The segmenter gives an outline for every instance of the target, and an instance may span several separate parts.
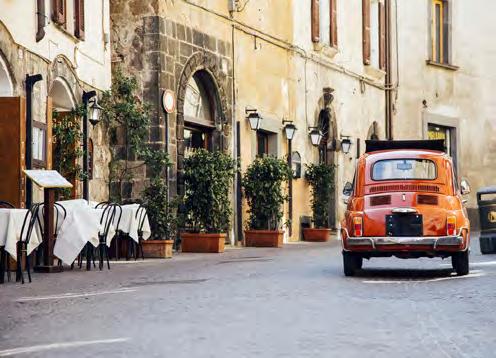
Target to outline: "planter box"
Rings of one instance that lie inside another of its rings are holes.
[[[203,233],[181,233],[181,246],[182,252],[197,253],[223,253],[225,246],[226,234],[224,233],[207,234]]]
[[[172,255],[174,240],[146,240],[142,242],[143,252],[144,258],[159,258],[163,259],[168,258],[172,258],[173,254]]]
[[[245,233],[245,246],[250,247],[272,247],[281,248],[283,245],[283,237],[284,231],[270,230],[246,230]]]
[[[326,228],[322,229],[314,228],[305,228],[304,227],[303,232],[304,241],[315,242],[325,242],[330,240],[332,230]]]

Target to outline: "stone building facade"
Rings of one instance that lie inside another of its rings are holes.
[[[343,208],[339,194],[345,181],[351,180],[359,141],[372,134],[383,137],[384,99],[384,73],[375,63],[365,66],[362,57],[362,18],[355,10],[362,0],[354,0],[349,5],[341,4],[338,20],[332,21],[339,26],[340,45],[317,40],[311,35],[315,27],[312,21],[314,0],[277,2],[264,0],[245,4],[241,1],[212,1],[207,4],[197,1],[163,1],[147,2],[112,0],[111,5],[113,51],[113,64],[139,79],[143,99],[152,104],[154,111],[149,137],[150,145],[167,148],[175,166],[169,176],[172,192],[181,191],[181,173],[184,154],[194,143],[194,132],[200,127],[212,142],[205,147],[222,149],[239,158],[242,171],[259,155],[267,154],[285,158],[291,154],[302,169],[302,176],[293,180],[293,206],[285,208],[285,220],[291,218],[292,225],[285,235],[285,241],[298,241],[301,237],[301,224],[308,224],[311,215],[309,186],[304,179],[304,165],[321,161],[336,165],[336,188],[330,221],[334,227]],[[205,118],[192,118],[189,90],[192,86],[192,77],[204,91],[211,108],[211,123],[206,123]],[[240,199],[239,186],[233,186],[233,204],[236,212],[231,238],[241,239],[247,209]],[[164,90],[172,90],[177,96],[176,112],[166,116],[160,99]],[[249,109],[255,109],[263,118],[260,130],[256,132],[251,129],[246,118]],[[289,120],[297,126],[292,152],[288,154],[288,142],[284,134],[284,125]],[[313,126],[323,130],[325,139],[318,149],[311,144],[309,132]],[[322,34],[331,29],[331,13],[321,8]],[[141,180],[135,180],[131,194],[139,196],[147,177],[143,171]],[[339,142],[344,138],[350,138],[354,145],[349,153],[342,153]],[[350,22],[356,29],[345,27]]]
[[[83,91],[96,90],[100,92],[109,88],[110,82],[110,50],[108,42],[109,26],[109,3],[103,0],[98,8],[77,8],[78,1],[69,2],[57,13],[53,1],[36,1],[24,2],[0,1],[1,12],[0,17],[0,95],[1,99],[20,98],[25,104],[26,90],[26,75],[41,74],[42,80],[34,85],[32,100],[32,116],[34,125],[41,133],[39,138],[34,134],[33,153],[40,156],[38,163],[39,168],[51,168],[52,149],[50,131],[52,111],[67,112],[80,105]],[[107,186],[109,153],[103,128],[97,127],[89,130],[93,151],[93,178],[90,182],[91,200],[105,200],[108,196]],[[0,103],[0,110],[4,112],[10,110],[4,101]],[[41,201],[40,193],[35,188],[34,201]],[[11,141],[16,142],[11,138],[0,138],[0,142]],[[21,188],[10,188],[15,191]]]

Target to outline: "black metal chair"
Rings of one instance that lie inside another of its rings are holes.
[[[120,236],[119,235],[119,229],[120,222],[122,215],[122,208],[119,204],[113,203],[108,203],[102,207],[105,207],[100,220],[100,222],[103,230],[99,232],[99,245],[97,249],[99,253],[99,269],[102,270],[104,263],[105,258],[106,260],[108,269],[110,269],[109,256],[109,249],[107,245],[107,240],[111,225],[116,224],[116,237]]]
[[[17,261],[16,282],[21,281],[24,285],[24,276],[22,270],[22,261],[25,256],[25,261],[26,269],[28,276],[29,282],[32,282],[30,270],[30,258],[27,252],[32,233],[35,228],[37,224],[39,228],[42,236],[43,234],[43,228],[39,216],[39,212],[41,204],[34,204],[28,211],[25,215],[21,231],[20,239],[17,243]]]
[[[0,199],[0,208],[15,209],[15,206],[9,202],[5,201],[1,201]]]
[[[144,205],[140,205],[135,215],[135,217],[138,221],[138,241],[137,248],[135,251],[135,261],[139,255],[140,252],[142,260],[144,260],[143,245],[143,228],[145,220],[146,219],[148,214],[147,213],[146,208]]]
[[[65,207],[59,203],[55,202],[54,204],[54,208],[56,211],[55,220],[54,241],[57,239],[61,224],[60,226],[59,224],[61,217],[64,222],[67,216],[67,212]],[[41,263],[43,250],[37,250],[40,254],[36,256],[39,263],[40,261]],[[41,210],[42,218],[44,217],[45,213],[45,207],[42,203],[41,206]],[[58,261],[58,266],[62,266],[62,262],[59,258]]]

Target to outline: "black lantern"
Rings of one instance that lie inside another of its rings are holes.
[[[247,119],[249,120],[250,126],[252,130],[256,131],[260,129],[261,125],[262,118],[256,109],[245,109],[245,113],[248,115]]]
[[[289,141],[293,140],[295,133],[297,129],[295,125],[291,122],[285,121],[289,123],[287,124],[286,124],[284,128],[286,137]]]
[[[323,138],[323,136],[322,132],[319,128],[315,127],[313,127],[308,129],[310,129],[310,131],[309,133],[312,144],[312,145],[317,146],[319,146]]]
[[[96,97],[95,98],[91,103],[89,106],[88,111],[88,119],[90,123],[94,126],[96,125],[100,122],[101,118],[101,113],[103,109],[100,105],[99,107]]]
[[[352,142],[350,138],[348,137],[346,137],[341,140],[341,148],[344,154],[348,154],[350,151],[352,144]]]

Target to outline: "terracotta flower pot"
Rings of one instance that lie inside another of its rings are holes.
[[[216,233],[212,234],[200,233],[190,233],[183,232],[181,235],[181,246],[182,252],[197,253],[223,253],[225,247],[226,233]]]
[[[303,232],[304,241],[315,242],[325,242],[330,240],[331,236],[331,229],[323,228],[324,229],[314,228],[305,228],[304,227]]]
[[[250,247],[274,247],[281,248],[283,245],[283,237],[284,231],[276,230],[245,230],[245,246]]]
[[[173,248],[174,240],[146,240],[142,242],[143,252],[144,258],[172,258],[173,254]]]

